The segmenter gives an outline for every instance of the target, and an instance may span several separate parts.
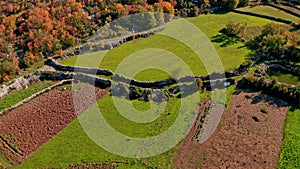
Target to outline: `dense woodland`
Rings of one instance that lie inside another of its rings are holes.
[[[62,55],[64,50],[68,48],[82,43],[90,36],[94,34],[100,27],[119,17],[140,12],[159,12],[173,15],[192,16],[196,16],[202,13],[207,13],[209,9],[216,9],[228,10],[233,9],[239,6],[247,6],[252,0],[171,0],[102,0],[12,0],[0,0],[0,82],[7,81],[13,76],[19,73],[20,69],[26,68],[36,63],[46,57],[54,55]],[[292,41],[286,43],[295,43]],[[277,49],[268,49],[272,51]],[[261,1],[256,2],[261,4]]]

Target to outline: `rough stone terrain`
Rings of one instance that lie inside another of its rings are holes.
[[[0,150],[5,153],[9,160],[15,163],[19,163],[33,153],[41,146],[63,129],[81,113],[91,106],[96,101],[95,98],[99,99],[107,93],[107,91],[96,88],[89,85],[86,85],[79,90],[73,93],[69,90],[59,91],[61,90],[53,90],[23,105],[23,106],[8,113],[4,116],[0,118]],[[72,96],[75,95],[80,97],[75,98],[83,101],[80,104],[76,106],[76,112],[75,110]],[[96,97],[91,97],[92,94]]]
[[[255,93],[243,91],[239,91],[234,94],[232,98],[230,108],[223,115],[223,119],[220,123],[218,128],[208,140],[202,144],[198,143],[196,140],[192,141],[191,139],[195,132],[192,130],[175,151],[174,158],[174,164],[175,168],[187,168],[191,169],[198,168],[260,168],[264,169],[269,168],[276,168],[280,152],[280,148],[282,143],[284,123],[287,110],[287,104],[281,100],[259,93]]]

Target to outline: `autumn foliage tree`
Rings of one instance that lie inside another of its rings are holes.
[[[265,54],[267,57],[267,59],[283,59],[287,61],[293,61],[295,62],[300,60],[299,55],[299,51],[300,51],[299,47],[300,43],[299,36],[298,34],[294,32],[290,32],[288,28],[285,26],[273,23],[270,23],[265,26],[260,35],[251,40],[248,44],[249,47],[258,51]]]

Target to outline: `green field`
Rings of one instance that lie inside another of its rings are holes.
[[[71,164],[76,164],[86,162],[118,162],[127,163],[126,168],[132,165],[144,166],[146,168],[145,164],[152,167],[165,168],[171,168],[172,164],[172,150],[157,156],[144,159],[135,159],[127,158],[112,154],[99,147],[89,138],[82,128],[77,118],[76,120],[72,122],[63,130],[39,149],[25,162],[15,168],[30,168],[61,167],[65,167]],[[129,120],[120,115],[112,102],[112,96],[106,96],[98,101],[98,106],[106,121],[116,130],[130,136],[143,138],[158,134],[168,129],[168,127],[172,125],[178,115],[181,103],[180,99],[171,99],[168,103],[162,115],[155,121],[143,124],[144,123],[136,123]],[[137,109],[141,110],[145,110],[145,107],[149,107],[149,103],[141,101],[125,101],[130,103],[132,102]],[[88,118],[92,124],[92,122],[89,116],[94,114],[96,105],[95,105],[80,117],[81,119]],[[124,99],[116,98],[121,100],[124,101]]]
[[[35,93],[36,93],[54,84],[54,82],[49,81],[45,81],[43,82],[39,82],[35,84],[29,86],[28,88],[21,90],[13,92],[10,94],[0,99],[1,104],[0,105],[0,111],[1,111],[21,101]]]
[[[128,56],[133,53],[143,49],[156,48],[166,50],[178,56],[187,64],[194,74],[199,75],[205,75],[207,72],[202,63],[194,52],[188,47],[181,42],[172,38],[162,35],[155,35],[145,39],[140,39],[126,43],[110,51],[103,51],[85,54],[69,58],[63,61],[62,64],[69,65],[73,65],[93,67],[98,67],[109,69],[115,71],[119,64]],[[248,23],[249,26],[262,26],[272,21],[265,19],[249,16],[231,13],[221,15],[217,14],[203,15],[193,18],[188,18],[187,20],[199,28],[210,40],[214,36],[219,34],[219,31],[224,28],[227,22],[231,21]],[[214,46],[219,55],[224,68],[226,70],[237,68],[244,60],[245,56],[250,52],[240,41],[235,43],[225,47],[221,47],[223,43],[213,43]],[[160,70],[153,71],[153,70],[145,70],[139,73],[135,78],[139,80],[152,80],[165,79],[170,77],[170,73],[163,72]],[[160,56],[154,55],[156,56],[151,55],[151,53],[144,53],[143,57],[150,56],[148,57],[157,57],[158,59],[166,57],[169,53],[161,53]],[[147,65],[148,63],[147,59],[140,59],[135,65]],[[182,71],[179,66],[174,65],[174,71]],[[99,67],[100,61],[102,62]]]
[[[290,108],[287,115],[285,123],[284,136],[283,144],[278,167],[280,169],[291,169],[300,168],[300,117],[300,110],[298,109]]]
[[[279,18],[292,21],[292,22],[297,23],[300,21],[300,18],[296,17],[297,16],[292,15],[280,10],[273,7],[267,6],[257,6],[253,7],[249,7],[239,8],[237,10],[248,12],[251,12],[268,16],[276,17]]]

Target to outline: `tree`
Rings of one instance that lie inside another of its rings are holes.
[[[229,10],[231,10],[236,9],[239,3],[239,0],[228,0],[227,2],[227,6]]]
[[[232,21],[231,21],[227,23],[226,26],[225,30],[225,34],[228,36],[239,38],[243,38],[246,30],[247,25],[246,23],[244,24],[240,23],[236,23]]]
[[[251,0],[239,0],[239,4],[238,5],[239,7],[243,7],[248,6],[251,2]]]

